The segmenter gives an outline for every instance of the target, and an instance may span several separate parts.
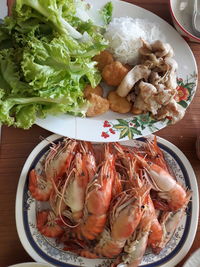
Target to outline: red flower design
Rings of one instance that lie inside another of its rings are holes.
[[[136,125],[134,123],[130,122],[129,123],[129,127],[134,127]]]
[[[189,96],[189,92],[187,88],[180,86],[178,86],[177,89],[177,93],[175,97],[175,99],[178,103],[179,102],[183,100],[187,100]]]
[[[178,78],[179,83],[180,82],[183,82],[183,79],[182,78]]]
[[[102,132],[101,137],[106,138],[110,137],[108,136],[110,135],[105,132]]]
[[[172,117],[170,116],[165,117],[170,120],[172,120]]]
[[[111,126],[109,122],[107,121],[108,120],[104,121],[103,127],[110,127]]]
[[[111,128],[109,129],[110,133],[115,134],[115,131]]]

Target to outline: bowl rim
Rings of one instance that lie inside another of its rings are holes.
[[[42,266],[43,267],[44,266],[49,267],[53,267],[53,266],[47,263],[35,262],[21,262],[23,263],[18,263],[7,266],[10,267],[15,267],[28,266],[33,265],[31,266],[35,265],[37,267],[38,265],[38,267]]]
[[[172,8],[171,1],[173,0],[169,0],[168,2],[169,4],[170,12],[175,21],[181,29],[182,31],[188,35],[189,35],[189,37],[194,39],[198,41],[199,43],[200,41],[200,37],[198,37],[194,35],[185,29],[179,22],[176,17],[174,12]]]

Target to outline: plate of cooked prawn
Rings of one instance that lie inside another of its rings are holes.
[[[199,203],[198,189],[195,174],[188,160],[178,148],[164,139],[154,136],[123,142],[101,143],[94,143],[67,138],[53,134],[38,144],[29,156],[22,170],[18,185],[16,201],[16,224],[20,240],[25,249],[35,261],[48,263],[57,266],[90,266],[98,267],[105,266],[109,267],[142,266],[148,267],[165,266],[175,266],[186,255],[192,244],[197,230]]]

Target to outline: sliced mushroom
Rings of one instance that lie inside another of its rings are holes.
[[[174,52],[170,44],[166,43],[161,42],[163,41],[158,40],[156,41],[151,45],[152,49],[152,52],[158,57],[172,57],[174,56]]]
[[[143,56],[148,56],[152,54],[152,50],[151,45],[147,42],[145,40],[141,39],[142,43],[142,45],[140,49],[139,48],[139,53]]]
[[[174,52],[170,44],[162,42],[163,41],[158,40],[153,43],[154,44],[149,44],[149,43],[142,39],[142,46],[139,50],[139,51],[142,56],[146,56],[148,57],[152,55],[153,53],[158,58],[168,57],[172,57],[174,56]]]
[[[141,65],[137,65],[129,71],[122,81],[118,87],[116,91],[118,95],[122,97],[126,97],[133,87],[138,81],[142,79],[147,80],[149,76],[151,71],[149,70],[147,66]]]
[[[175,59],[174,59],[170,57],[166,57],[164,60],[164,62],[168,65],[170,70],[175,72],[175,70],[176,72],[178,68],[178,64]]]

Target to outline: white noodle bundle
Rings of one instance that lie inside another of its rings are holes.
[[[108,50],[113,54],[114,58],[122,63],[126,64],[127,63],[133,65],[138,63],[139,51],[138,51],[142,44],[141,38],[145,40],[150,43],[155,42],[153,41],[160,40],[165,41],[165,39],[159,28],[157,24],[150,22],[145,19],[135,19],[128,17],[122,17],[118,18],[114,18],[108,26],[107,30],[104,36],[109,42],[109,46]]]

